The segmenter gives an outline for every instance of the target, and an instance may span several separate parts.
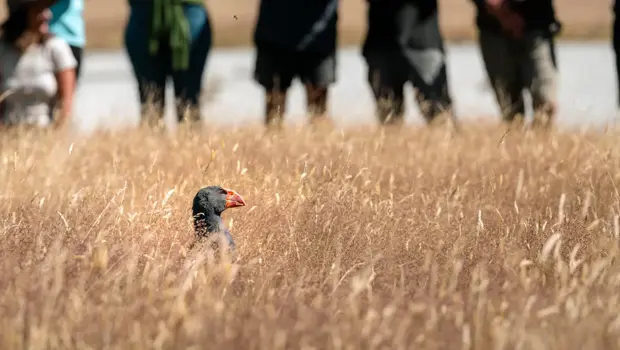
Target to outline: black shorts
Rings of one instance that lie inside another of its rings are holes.
[[[395,99],[402,99],[404,84],[410,82],[417,89],[423,100],[430,101],[444,105],[451,105],[452,101],[449,93],[445,55],[438,48],[419,51],[383,51],[365,52],[364,57],[368,67],[368,81],[374,93],[376,98],[384,98],[383,94],[388,93]]]
[[[293,79],[297,77],[304,85],[308,85],[325,88],[336,81],[336,51],[325,54],[309,52],[298,52],[269,47],[261,47],[257,47],[254,76],[254,79],[268,91],[272,91],[275,89],[280,92],[285,92],[291,85]]]

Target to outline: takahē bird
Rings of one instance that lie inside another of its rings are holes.
[[[218,251],[218,243],[222,237],[228,244],[228,249],[232,256],[236,255],[235,244],[230,232],[221,218],[221,214],[227,209],[246,205],[244,199],[235,191],[217,186],[209,186],[199,190],[194,198],[192,207],[194,226],[196,238],[190,249],[198,242],[206,240],[211,241],[212,247]]]

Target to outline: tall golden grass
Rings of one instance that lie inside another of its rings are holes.
[[[507,133],[496,127],[468,127],[456,136],[423,128],[334,131],[288,130],[280,135],[267,135],[255,130],[155,133],[142,130],[106,133],[80,138],[63,138],[53,133],[13,135],[0,137],[0,349],[576,349],[618,349],[620,345],[620,313],[619,214],[620,150],[617,133]],[[247,200],[247,207],[231,209],[223,215],[238,245],[240,260],[233,264],[211,265],[186,251],[193,237],[190,205],[199,187],[218,183],[236,190]]]

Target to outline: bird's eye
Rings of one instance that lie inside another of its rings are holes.
[[[221,192],[219,193],[226,195],[229,193],[225,190],[223,189],[219,191]]]

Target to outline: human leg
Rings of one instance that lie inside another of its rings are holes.
[[[525,85],[530,91],[532,99],[534,115],[533,122],[533,126],[550,127],[555,119],[557,92],[557,65],[554,41],[553,37],[542,33],[535,32],[528,35],[525,39],[525,45],[524,60],[522,68]]]
[[[73,55],[77,62],[76,71],[76,84],[79,79],[81,71],[82,63],[83,51],[83,47],[71,46],[70,47]]]
[[[293,53],[271,47],[259,46],[256,51],[256,55],[254,75],[254,80],[264,88],[266,97],[265,108],[265,119],[264,121],[267,126],[282,126],[286,103],[286,94],[292,82],[294,74],[294,61],[296,58]]]
[[[164,57],[160,54],[156,55],[151,55],[149,51],[149,27],[144,23],[149,23],[152,9],[148,4],[137,3],[132,5],[125,31],[124,39],[125,43],[125,48],[130,60],[135,78],[138,86],[139,100],[141,107],[141,121],[145,121],[151,124],[155,124],[163,119],[165,102],[166,66]]]
[[[523,95],[523,83],[518,58],[515,57],[514,42],[500,34],[481,30],[479,33],[479,42],[485,69],[500,108],[503,121],[512,123],[513,122],[522,123],[524,120],[525,109]]]
[[[328,87],[318,87],[314,85],[310,84],[305,84],[307,99],[307,109],[312,121],[315,121],[320,119],[327,118],[327,110],[328,92]]]
[[[421,113],[427,123],[431,123],[438,119],[440,116],[445,115],[452,119],[452,101],[449,90],[445,55],[442,49],[410,50],[405,51],[405,58],[408,64],[410,73],[410,79],[417,91],[415,96]]]
[[[400,56],[393,53],[383,52],[368,52],[364,55],[368,68],[368,80],[375,99],[376,107],[376,116],[381,124],[402,124],[404,116],[404,85],[407,80],[407,71]]]
[[[329,90],[329,86],[335,82],[336,78],[336,52],[331,52],[327,54],[313,53],[302,53],[298,55],[295,73],[299,76],[306,89],[307,103],[307,111],[310,115],[312,121],[318,121],[327,118],[327,106]]]
[[[203,83],[203,76],[212,41],[212,34],[208,12],[204,6],[187,4],[182,8],[189,23],[190,45],[190,54],[189,65],[186,70],[172,73],[175,92],[177,118],[179,122],[186,121],[198,121],[201,119],[200,106],[200,99]]]

